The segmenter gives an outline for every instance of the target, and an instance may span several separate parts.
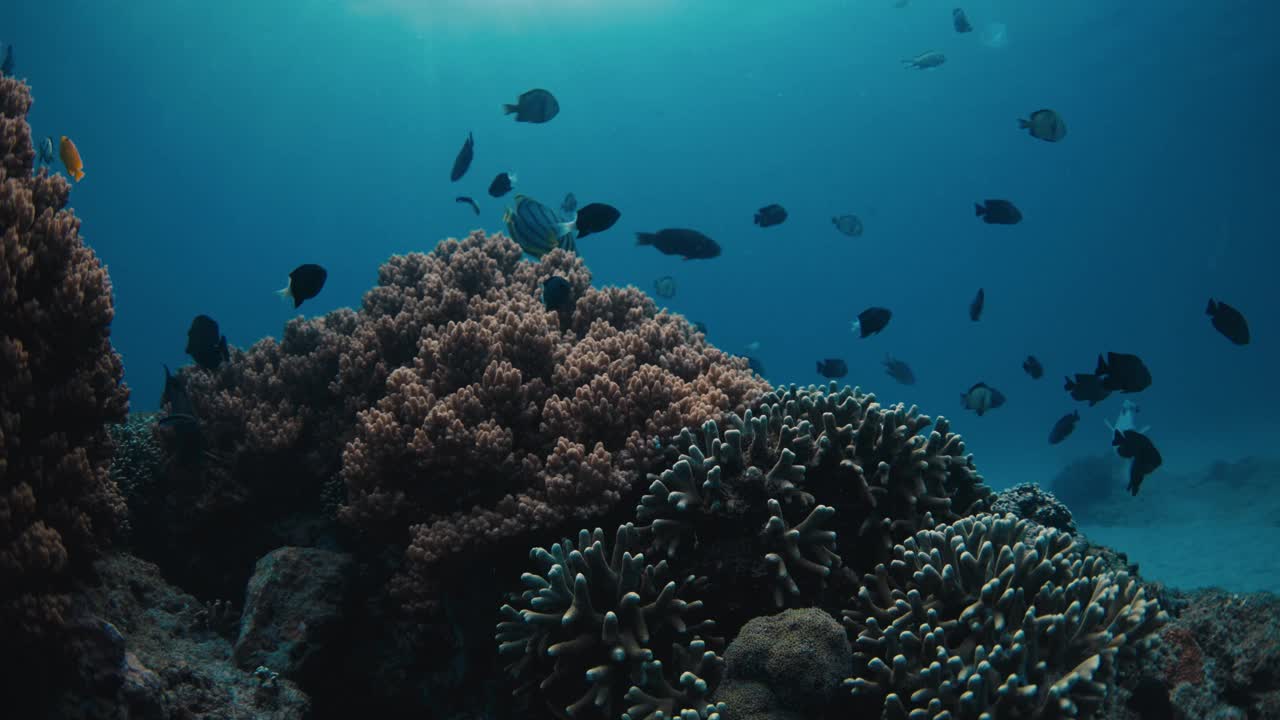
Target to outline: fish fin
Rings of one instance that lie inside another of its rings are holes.
[[[1206,314],[1211,316],[1214,315],[1215,309],[1215,302],[1211,297],[1208,302],[1208,305],[1206,310]]]
[[[548,230],[547,237],[547,243],[550,249],[554,249],[558,248],[560,244],[558,236],[555,234],[554,230]]]
[[[504,114],[509,115],[518,112],[518,105],[508,104],[503,104]]]
[[[509,182],[513,185],[517,182],[517,175],[513,172],[507,172]]]
[[[555,229],[557,236],[563,236],[568,234],[577,230],[577,217],[575,213],[575,219],[567,222],[558,223],[555,225]]]
[[[274,292],[281,298],[281,302],[287,303],[292,300],[291,283],[287,286]]]
[[[1097,363],[1097,367],[1094,374],[1099,376],[1101,375],[1108,374],[1108,369],[1103,356],[1099,354]]]
[[[77,170],[71,173],[71,174],[77,183],[82,180],[85,174],[82,170]]]
[[[1019,129],[1026,129],[1031,127],[1031,120],[1018,119]]]
[[[1070,377],[1064,377],[1064,390],[1070,392],[1075,389],[1075,384]]]
[[[978,203],[974,203],[975,209],[975,216],[980,217],[984,215],[987,209],[982,205]]]

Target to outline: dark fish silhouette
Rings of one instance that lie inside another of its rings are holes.
[[[316,297],[323,287],[327,278],[327,271],[322,267],[316,264],[303,264],[294,269],[289,276],[289,282],[287,286],[277,292],[285,301],[292,300],[294,308],[299,307],[304,301]]]
[[[860,338],[864,338],[882,331],[890,321],[893,312],[886,308],[873,306],[859,313],[857,320],[851,322],[851,331],[858,333]]]
[[[572,228],[576,230],[578,239],[607,230],[615,224],[620,217],[620,212],[615,207],[602,203],[590,203],[578,210],[575,218],[571,224]]]
[[[1019,209],[1009,201],[998,199],[988,199],[983,203],[975,203],[975,215],[982,218],[985,223],[992,224],[1012,225],[1020,222],[1023,216]]]
[[[466,141],[456,156],[451,172],[451,181],[456,181],[463,177],[469,168],[473,159],[474,153],[474,142],[472,134],[470,132]]]
[[[694,321],[692,324],[694,329],[698,332],[703,333],[704,335],[708,333],[708,329],[705,323],[701,321]]]
[[[3,61],[0,65],[0,77],[9,76],[13,76],[14,63],[13,44],[9,44],[6,49]]]
[[[956,7],[953,11],[953,27],[957,33],[966,33],[971,32],[973,28],[966,15],[963,9]]]
[[[1029,355],[1023,362],[1022,367],[1027,374],[1034,379],[1040,379],[1043,375],[1044,370],[1040,362],[1035,356]]]
[[[999,391],[979,381],[965,393],[961,394],[962,407],[972,410],[980,417],[990,410],[1003,406],[1006,401],[1005,396]]]
[[[1210,316],[1213,327],[1233,343],[1239,345],[1247,345],[1250,341],[1250,333],[1247,322],[1242,313],[1233,307],[1211,298],[1208,303],[1206,314]]]
[[[1072,398],[1078,401],[1087,402],[1091,407],[1104,400],[1113,392],[1106,387],[1099,376],[1091,374],[1076,373],[1074,379],[1067,377],[1063,388],[1069,392]]]
[[[1049,444],[1058,444],[1072,434],[1080,418],[1078,411],[1073,412],[1065,415],[1056,422],[1049,433],[1048,440]]]
[[[220,335],[218,323],[210,317],[202,314],[195,317],[188,330],[188,340],[185,351],[200,367],[211,370],[216,370],[224,360],[229,360],[229,351],[225,336]]]
[[[562,277],[557,275],[549,277],[543,281],[543,290],[542,297],[545,307],[549,310],[569,310],[573,305],[571,285]]]
[[[969,316],[972,321],[976,322],[980,320],[985,304],[985,291],[980,287],[969,306]]]
[[[496,175],[488,188],[488,194],[495,198],[504,196],[512,190],[516,181],[516,176],[508,172],[503,172]]]
[[[471,197],[465,196],[460,196],[455,198],[455,202],[470,205],[476,215],[480,215],[480,209],[478,205]]]
[[[845,377],[848,372],[848,367],[844,360],[837,358],[827,358],[816,362],[817,372],[828,379],[837,379]]]
[[[174,424],[186,421],[195,422],[195,416],[194,407],[187,391],[185,383],[180,376],[174,376],[165,364],[165,380],[161,400],[162,405],[167,406],[168,410],[165,418],[174,418]]]
[[[762,227],[770,227],[780,224],[786,220],[788,215],[786,210],[780,205],[776,204],[771,204],[761,208],[754,214],[754,223]]]
[[[1102,379],[1103,385],[1109,390],[1124,393],[1140,392],[1150,386],[1152,379],[1151,374],[1141,359],[1137,355],[1122,353],[1108,352],[1105,361],[1102,355],[1098,356],[1097,367],[1094,374]]]
[[[886,354],[885,358],[882,362],[886,370],[887,374],[898,382],[905,385],[914,385],[916,381],[913,371],[907,363]]]
[[[653,246],[663,254],[680,256],[687,260],[692,259],[710,259],[721,255],[721,248],[713,239],[695,230],[675,228],[661,230],[655,233],[637,232],[637,246]]]
[[[1145,477],[1155,471],[1162,463],[1162,458],[1158,450],[1147,436],[1135,430],[1114,430],[1112,445],[1117,448],[1117,453],[1123,458],[1132,459],[1129,469],[1129,482],[1127,488],[1135,497]]]
[[[1067,132],[1065,123],[1056,111],[1049,109],[1041,109],[1032,113],[1029,119],[1018,119],[1019,129],[1027,129],[1031,136],[1048,142],[1057,142],[1063,139]]]
[[[655,292],[658,296],[666,299],[670,299],[676,295],[677,286],[675,280],[670,276],[664,276],[654,281]]]
[[[504,114],[516,114],[516,122],[539,123],[544,123],[554,118],[560,110],[557,99],[548,91],[543,89],[532,89],[520,95],[516,104],[504,104]]]

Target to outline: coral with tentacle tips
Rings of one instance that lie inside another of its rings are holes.
[[[1010,516],[979,515],[919,532],[894,548],[893,559],[865,578],[854,607],[844,613],[846,626],[854,639],[854,675],[845,682],[853,694],[891,720],[914,718],[1003,718],[1037,720],[1091,717],[1103,702],[1115,678],[1116,664],[1144,650],[1167,616],[1132,577],[1108,570],[1101,558],[1080,554],[1069,534]]]

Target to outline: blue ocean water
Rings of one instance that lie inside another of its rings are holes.
[[[646,290],[664,274],[679,283],[668,307],[707,324],[711,342],[740,354],[753,342],[772,382],[817,383],[816,359],[844,357],[852,384],[953,419],[993,486],[1048,479],[1071,458],[1110,451],[1103,419],[1116,417],[1120,397],[1086,409],[1062,392],[1063,374],[1091,371],[1099,351],[1134,352],[1144,357],[1156,380],[1137,400],[1166,461],[1163,473],[1195,472],[1212,461],[1274,452],[1278,315],[1274,297],[1277,94],[1279,4],[1262,0],[1090,3],[975,0],[964,5],[978,32],[955,34],[947,5],[935,0],[783,3],[659,0],[297,0],[291,3],[19,0],[0,8],[0,42],[15,44],[16,73],[34,86],[33,132],[75,138],[88,173],[71,194],[87,241],[108,264],[117,296],[113,340],[124,357],[135,410],[158,406],[163,365],[183,365],[186,328],[195,314],[209,313],[238,347],[278,332],[295,312],[272,296],[296,264],[315,261],[330,269],[325,292],[300,310],[309,315],[358,304],[388,254],[429,250],[440,238],[501,229],[502,202],[484,194],[494,173],[516,171],[519,191],[556,207],[566,192],[621,208],[620,224],[579,247],[598,284],[634,284]],[[634,231],[696,227],[721,241],[722,258],[687,262],[634,246]],[[563,111],[546,125],[516,124],[500,108],[533,86],[554,90]],[[1212,329],[1203,309],[1212,295],[1246,312],[1253,344],[1233,347]],[[1015,121],[1044,106],[1063,113],[1070,135],[1057,145],[1030,139]],[[973,217],[973,202],[990,197],[1014,199],[1027,218],[1015,227],[987,226]],[[960,393],[981,380],[1004,391],[1009,404],[980,419],[959,406]],[[858,341],[848,322],[870,304],[892,308],[894,320],[883,334]],[[469,131],[476,138],[476,161],[462,182],[449,183],[448,168]],[[1055,419],[1078,406],[1083,418],[1075,435],[1056,447],[1044,440]],[[918,385],[899,387],[879,367],[886,352],[912,363]],[[752,225],[753,210],[772,202],[788,208],[788,222],[766,230]],[[946,53],[946,65],[927,72],[904,69],[901,59],[929,50]],[[832,215],[860,215],[866,234],[848,239],[831,226]],[[966,306],[979,286],[988,298],[982,322],[969,322]],[[1034,382],[1019,367],[1029,352],[1043,360],[1047,376]],[[479,219],[453,198],[463,193],[482,203]],[[1134,503],[1162,491],[1158,474]],[[1000,25],[1004,43],[983,42]]]

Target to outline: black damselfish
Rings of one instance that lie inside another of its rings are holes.
[[[288,286],[276,292],[286,301],[292,300],[293,305],[296,309],[306,300],[316,297],[323,287],[327,278],[327,271],[322,267],[316,264],[303,264],[294,269],[289,276]]]

